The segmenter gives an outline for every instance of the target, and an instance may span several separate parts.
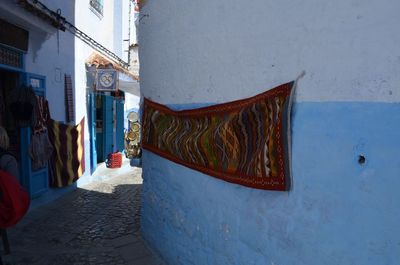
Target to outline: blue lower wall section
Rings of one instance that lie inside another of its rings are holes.
[[[375,264],[396,265],[400,264],[400,104],[370,103],[349,103],[296,103],[293,110],[292,131],[292,150],[293,190],[289,192],[280,192],[257,190],[225,182],[178,165],[145,151],[143,157],[142,233],[147,242],[171,265],[205,264],[226,265],[230,264],[289,265],[326,265]],[[365,156],[365,163],[359,163],[359,156]]]

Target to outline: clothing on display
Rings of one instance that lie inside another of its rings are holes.
[[[9,108],[12,115],[17,125],[21,127],[25,127],[29,126],[32,127],[35,123],[33,112],[36,106],[36,96],[31,86],[25,87],[27,86],[20,86],[13,89],[9,95],[10,99],[9,100],[10,104]]]
[[[35,123],[33,127],[33,133],[30,144],[29,149],[29,154],[32,160],[32,170],[37,170],[46,167],[48,161],[51,157],[53,151],[53,147],[48,137],[47,127],[47,123],[50,116],[47,100],[41,96],[36,96],[36,101],[34,113],[34,117]]]
[[[29,149],[29,154],[32,160],[32,170],[38,170],[38,169],[46,167],[48,160],[51,158],[53,150],[54,149],[52,145],[49,140],[47,131],[43,131],[43,132],[33,134],[31,139],[31,143]]]

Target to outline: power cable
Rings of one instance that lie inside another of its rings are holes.
[[[114,53],[102,45],[98,42],[76,27],[62,16],[60,11],[56,12],[50,9],[44,4],[37,0],[18,0],[18,3],[30,12],[45,20],[49,20],[50,24],[58,29],[63,31],[67,30],[75,36],[83,41],[94,49],[105,55],[114,61],[119,65],[125,69],[129,69],[129,62],[127,62],[122,59]],[[40,12],[39,15],[33,11]],[[48,17],[44,17],[43,14],[47,16]]]

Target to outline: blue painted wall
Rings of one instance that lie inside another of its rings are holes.
[[[325,264],[330,265],[371,264],[400,265],[400,155],[400,103],[354,103],[350,102],[322,103],[303,102],[294,104],[292,126],[292,150],[293,190],[289,192],[277,192],[252,189],[225,182],[189,169],[159,157],[147,151],[143,152],[143,164],[142,231],[144,239],[172,265],[207,264],[313,265]],[[359,163],[360,154],[366,158],[364,165]]]

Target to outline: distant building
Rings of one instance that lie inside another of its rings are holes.
[[[16,1],[8,0],[0,2],[0,80],[0,99],[8,100],[10,92],[22,85],[31,85],[37,94],[44,97],[48,102],[51,118],[72,125],[78,124],[84,118],[84,158],[85,170],[76,185],[81,185],[90,181],[98,162],[103,162],[110,152],[123,150],[124,146],[123,142],[125,110],[138,107],[140,93],[138,72],[132,73],[129,68],[129,47],[136,42],[136,37],[131,35],[129,20],[133,22],[133,3],[129,0],[104,1],[100,0],[70,1],[57,0],[47,1],[34,1],[30,0]],[[32,197],[37,197],[47,193],[49,189],[49,177],[47,169],[37,171],[33,170],[28,153],[31,139],[31,132],[29,128],[16,125],[11,116],[3,110],[0,114],[0,121],[7,129],[12,139],[12,147],[19,160],[22,172],[20,181],[29,191]],[[129,98],[127,105],[125,98]]]

